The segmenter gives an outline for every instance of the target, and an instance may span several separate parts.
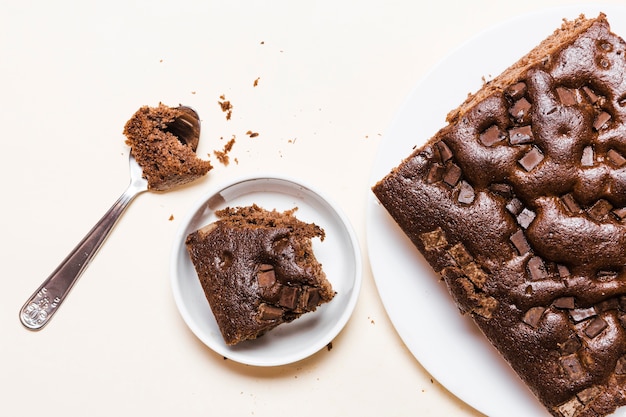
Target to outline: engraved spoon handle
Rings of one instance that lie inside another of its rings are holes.
[[[89,232],[24,304],[20,311],[20,320],[25,327],[31,330],[38,330],[45,326],[57,310],[68,294],[70,290],[104,242],[118,220],[135,196],[147,189],[145,180],[141,178],[130,181],[130,185],[115,203],[95,225]]]

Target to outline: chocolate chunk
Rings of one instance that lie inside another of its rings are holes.
[[[513,198],[507,203],[506,207],[509,212],[516,216],[520,214],[522,212],[523,208],[523,204],[519,199],[515,198]]]
[[[578,416],[580,412],[584,409],[584,405],[579,401],[577,397],[574,397],[565,403],[558,406],[557,409],[558,413],[563,417],[574,417]]]
[[[462,268],[463,272],[472,282],[477,288],[482,288],[484,284],[487,279],[487,274],[483,271],[479,265],[474,262],[470,262],[470,263],[466,265]]]
[[[524,98],[520,98],[522,99],[517,100],[510,109],[509,112],[514,119],[518,120],[523,120],[524,118],[529,112],[531,108],[531,104]]]
[[[617,360],[615,369],[615,373],[619,375],[623,375],[626,374],[626,356],[622,356]]]
[[[570,310],[575,308],[575,301],[574,297],[570,296],[566,296],[568,297],[561,297],[554,300],[553,304],[555,308],[562,309],[566,309]]]
[[[594,160],[595,160],[593,147],[589,146],[588,146],[583,149],[582,157],[581,158],[581,165],[585,167],[588,166],[593,166],[594,164]]]
[[[599,100],[599,96],[590,88],[588,86],[584,86],[583,89],[583,90],[592,104],[594,104]]]
[[[557,267],[558,273],[561,278],[566,278],[570,276],[570,272],[568,268],[566,266],[558,264]]]
[[[509,130],[509,144],[514,145],[528,143],[533,141],[533,135],[532,130],[530,124],[525,126],[517,127]]]
[[[264,303],[259,306],[258,317],[260,320],[267,321],[279,319],[283,316],[283,311],[281,308],[273,306]]]
[[[457,264],[461,267],[468,264],[473,261],[473,257],[468,253],[466,249],[460,242],[450,248],[449,252],[452,257]]]
[[[601,221],[605,219],[608,214],[610,213],[613,208],[611,204],[607,201],[603,199],[600,199],[593,204],[587,211],[587,214],[592,218],[597,221]]]
[[[576,395],[580,401],[584,404],[588,404],[589,403],[601,393],[603,391],[597,386],[592,386],[590,387],[585,389],[581,391],[577,394]]]
[[[626,207],[622,207],[614,210],[612,212],[619,220],[623,220],[626,216]]]
[[[533,169],[543,160],[544,156],[538,148],[534,147],[519,160],[520,165],[527,171],[531,171]]]
[[[298,303],[298,288],[294,287],[286,286],[282,290],[279,301],[279,305],[288,309],[292,310],[296,308]]]
[[[573,320],[573,321],[577,323],[583,321],[592,317],[596,316],[596,312],[593,306],[588,308],[571,310],[570,312],[570,316]]]
[[[501,131],[497,125],[493,125],[479,135],[481,143],[486,146],[492,146],[497,143],[505,139],[506,135]]]
[[[586,327],[584,331],[585,335],[586,335],[590,338],[594,338],[600,334],[608,325],[605,320],[600,317],[595,317]]]
[[[442,166],[438,164],[433,164],[429,170],[426,178],[426,182],[430,184],[438,182],[442,180],[443,178],[443,174],[444,170],[443,166]]]
[[[533,328],[537,328],[545,310],[545,308],[540,306],[536,306],[538,307],[533,307],[528,310],[523,316],[522,321]]]
[[[466,204],[470,204],[474,201],[475,195],[473,187],[465,181],[461,181],[459,193],[457,198],[460,203]]]
[[[301,302],[301,309],[307,311],[311,311],[315,309],[318,305],[320,300],[320,294],[318,289],[310,287],[303,290],[300,302]]]
[[[598,130],[598,131],[606,127],[607,127],[607,123],[611,120],[611,116],[609,113],[605,112],[601,112],[596,118],[594,121],[593,125],[594,129]]]
[[[517,250],[520,255],[524,255],[530,251],[530,247],[526,239],[522,230],[519,230],[513,234],[510,238],[511,241]]]
[[[451,159],[453,155],[451,150],[450,149],[443,141],[436,142],[436,146],[439,151],[440,157],[442,162],[446,162]]]
[[[574,198],[572,194],[567,194],[563,196],[562,195],[561,200],[567,209],[571,212],[576,214],[581,212],[581,208],[580,207]]]
[[[573,380],[577,380],[584,376],[584,370],[581,363],[576,354],[573,354],[562,357],[560,361],[564,371],[567,376]]]
[[[428,251],[445,247],[448,243],[446,239],[445,234],[441,228],[438,228],[433,231],[421,234],[420,237],[425,248]]]
[[[446,171],[443,177],[443,181],[447,184],[453,187],[457,184],[461,177],[461,168],[455,164],[454,165],[453,163],[448,166]]]
[[[564,106],[569,106],[577,104],[576,96],[574,92],[571,90],[567,88],[561,87],[557,87],[556,90],[557,95],[559,99]]]
[[[572,354],[578,351],[582,346],[582,344],[579,338],[574,334],[572,334],[564,343],[560,345],[560,349],[563,354],[567,355]]]
[[[276,281],[276,278],[273,266],[267,264],[263,264],[259,267],[259,271],[257,277],[259,287],[264,288],[270,287],[274,285]]]
[[[526,90],[527,88],[525,83],[523,82],[517,82],[509,87],[505,90],[505,94],[514,100],[518,100],[526,94]]]
[[[528,262],[528,269],[530,274],[533,281],[543,280],[548,278],[547,271],[544,262],[540,257],[535,256],[530,258]]]
[[[621,167],[626,164],[626,158],[625,158],[619,153],[613,149],[610,149],[607,153],[607,158],[612,165],[618,168]]]
[[[518,223],[522,228],[527,229],[528,227],[532,222],[536,216],[536,215],[533,211],[529,210],[526,208],[524,208],[521,213],[517,216],[517,219]]]

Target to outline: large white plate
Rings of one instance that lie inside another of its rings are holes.
[[[367,224],[369,256],[376,284],[385,308],[399,335],[415,357],[429,372],[452,393],[471,406],[490,417],[523,417],[549,415],[468,317],[461,316],[442,282],[372,194],[368,202]],[[371,183],[373,185],[410,154],[413,148],[422,144],[444,125],[447,112],[457,107],[469,93],[479,89],[484,80],[497,75],[560,26],[563,18],[572,19],[582,13],[593,18],[601,11],[605,12],[615,33],[626,36],[626,8],[615,6],[587,5],[589,6],[558,8],[519,17],[496,26],[471,39],[436,66],[414,89],[398,112],[383,140],[373,168]],[[615,416],[626,416],[626,408],[616,411]]]
[[[175,238],[171,262],[171,280],[175,301],[184,320],[196,336],[209,347],[224,357],[246,364],[260,366],[274,366],[288,364],[305,358],[327,346],[346,324],[356,304],[362,281],[362,263],[356,235],[343,212],[326,197],[311,187],[282,176],[246,177],[216,187],[199,200],[181,225]],[[313,248],[317,259],[322,263],[323,269],[337,294],[330,302],[288,324],[281,325],[255,340],[241,342],[234,347],[225,344],[185,247],[185,239],[188,234],[217,219],[213,211],[227,207],[246,206],[254,203],[268,210],[276,209],[282,211],[298,207],[295,216],[304,222],[317,224],[327,232],[324,241],[313,239]]]

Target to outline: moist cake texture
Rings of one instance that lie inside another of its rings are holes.
[[[295,208],[284,212],[266,210],[256,205],[245,207],[227,208],[216,211],[218,220],[190,233],[186,239],[186,247],[210,306],[225,341],[228,345],[234,345],[245,340],[257,338],[280,324],[293,321],[305,313],[315,311],[319,305],[330,301],[336,295],[320,264],[313,253],[312,238],[324,239],[326,233],[317,225],[300,221],[294,215]]]
[[[552,415],[559,417],[605,416],[626,403],[626,137],[626,43],[611,31],[604,13],[595,18],[580,17],[563,23],[551,36],[447,115],[447,124],[424,145],[412,153],[373,187],[374,194],[434,269],[441,275],[460,311],[472,317],[476,324],[525,382]]]
[[[143,176],[147,179],[149,189],[155,191],[165,191],[178,186],[189,183],[205,175],[212,167],[210,163],[197,157],[196,152],[199,140],[200,130],[199,121],[194,117],[196,112],[186,107],[168,107],[160,102],[157,107],[143,106],[128,120],[124,128],[124,134],[127,138],[125,143],[131,147],[131,153],[143,170]]]

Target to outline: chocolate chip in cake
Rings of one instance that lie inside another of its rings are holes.
[[[517,221],[520,226],[525,229],[527,229],[535,218],[536,214],[532,211],[526,208],[525,207],[517,217]]]
[[[571,212],[575,214],[577,214],[581,212],[581,208],[574,198],[572,194],[569,193],[561,197],[561,200],[565,207]]]
[[[611,115],[607,112],[604,111],[599,114],[598,115],[594,121],[593,124],[594,129],[598,130],[598,131],[602,129],[607,127],[607,123],[611,120]]]
[[[557,95],[559,99],[564,106],[571,106],[577,104],[576,94],[571,90],[567,88],[563,87],[557,87],[556,90]]]
[[[257,278],[259,287],[265,288],[273,286],[276,282],[276,278],[274,269],[272,265],[266,264],[262,264],[259,268],[259,273],[257,274]]]
[[[288,286],[284,286],[279,299],[279,305],[288,309],[293,310],[297,307],[298,303],[298,288]]]
[[[597,314],[593,306],[588,308],[584,308],[576,309],[570,311],[570,316],[575,323],[577,323],[585,320],[595,316]]]
[[[595,159],[594,154],[594,150],[592,146],[588,146],[583,149],[581,160],[581,164],[584,168],[585,167],[593,166],[594,164]]]
[[[515,145],[529,143],[533,141],[533,135],[532,130],[530,125],[525,125],[527,126],[516,127],[509,130],[509,142],[511,145]]]
[[[510,240],[518,251],[519,255],[524,255],[530,251],[530,246],[527,241],[522,230],[519,230],[513,234],[510,238]]]
[[[523,204],[520,199],[514,198],[513,197],[506,205],[506,209],[512,214],[516,216],[520,214],[522,211],[524,207],[523,208]]]
[[[468,264],[473,261],[473,257],[469,254],[464,245],[457,243],[449,249],[449,253],[457,264],[461,267]]]
[[[543,260],[539,256],[534,256],[529,259],[528,264],[528,269],[532,280],[534,281],[543,280],[548,278],[546,267]]]
[[[492,125],[482,133],[481,133],[479,137],[482,144],[486,146],[492,146],[497,143],[506,139],[506,134],[496,125]]]
[[[460,203],[466,204],[470,204],[474,201],[475,195],[474,189],[469,183],[465,181],[461,181],[460,186],[459,193],[457,198]]]
[[[510,114],[514,119],[518,121],[522,121],[526,117],[529,112],[531,108],[531,104],[525,99],[527,98],[522,97],[514,103],[510,110]]]
[[[545,311],[545,307],[537,306],[529,309],[523,316],[522,321],[527,324],[533,328],[537,328],[542,317]]]
[[[461,177],[461,169],[457,164],[452,163],[448,165],[443,177],[443,181],[447,184],[452,187],[456,186]]]
[[[536,147],[532,147],[531,150],[526,153],[519,161],[520,165],[527,171],[529,172],[535,168],[544,158],[544,157],[540,150]]]
[[[622,356],[616,361],[615,373],[619,375],[623,375],[626,374],[626,356]]]
[[[282,318],[283,312],[281,308],[273,306],[264,303],[259,306],[258,315],[258,319],[265,321],[276,320]]]
[[[606,217],[611,211],[613,207],[608,201],[603,199],[599,199],[587,210],[587,214],[593,219],[597,221],[603,221]]]
[[[569,354],[571,355],[564,356],[560,358],[561,365],[566,375],[572,380],[576,380],[584,376],[584,369],[577,355],[575,354]]]
[[[567,297],[561,297],[554,300],[553,304],[555,308],[562,309],[566,309],[570,310],[575,308],[575,301],[574,297],[570,296],[565,296]]]
[[[509,97],[514,100],[517,100],[523,97],[526,93],[527,85],[523,82],[518,82],[510,86],[505,90],[505,94]]]
[[[590,338],[594,338],[600,334],[608,325],[606,321],[600,317],[595,317],[585,328],[584,333]]]
[[[453,155],[452,152],[447,145],[442,141],[436,142],[436,146],[439,152],[440,157],[442,162],[446,162],[451,159]]]
[[[594,104],[599,101],[600,97],[589,87],[588,86],[584,86],[583,89],[584,92],[591,103]]]
[[[431,251],[429,250],[439,249],[445,247],[448,243],[445,234],[441,228],[438,228],[433,231],[424,233],[420,236],[426,250]]]
[[[620,153],[613,149],[610,149],[607,153],[607,158],[612,165],[618,168],[619,168],[626,164],[626,158],[623,157]]]

